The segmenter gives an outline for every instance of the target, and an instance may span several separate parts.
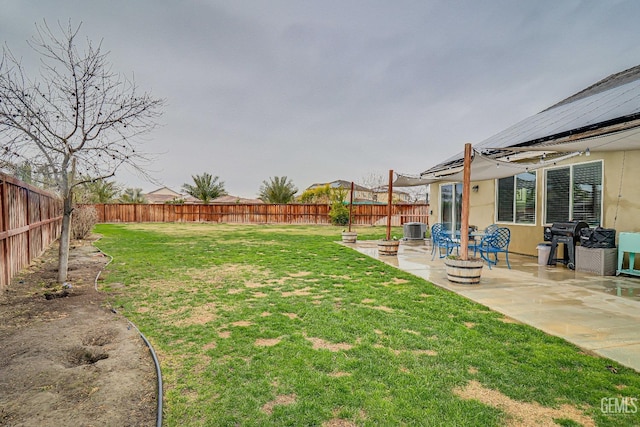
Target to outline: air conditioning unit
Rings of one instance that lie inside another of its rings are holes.
[[[405,223],[403,227],[404,239],[411,240],[420,240],[425,238],[426,228],[426,224],[418,222],[412,222],[408,223]]]

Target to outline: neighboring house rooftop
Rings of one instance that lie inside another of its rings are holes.
[[[213,204],[263,204],[264,202],[259,199],[252,199],[244,198],[236,196],[229,195],[225,195],[212,200],[210,203]]]
[[[144,195],[147,200],[149,204],[161,204],[174,201],[179,199],[183,200],[187,203],[195,203],[199,201],[193,197],[189,195],[185,195],[178,193],[167,187],[162,187]]]
[[[581,151],[588,147],[592,151],[640,149],[636,138],[628,142],[618,133],[640,127],[640,65],[609,76],[579,92],[479,143],[474,145],[475,149],[499,159],[517,153],[523,158],[522,152],[535,151],[556,152]],[[423,176],[458,166],[462,163],[463,154],[460,153],[423,172]],[[616,138],[592,140],[616,133]],[[587,139],[591,140],[577,144],[578,140],[583,141]]]

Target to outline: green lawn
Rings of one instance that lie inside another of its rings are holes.
[[[227,426],[382,425],[471,426],[522,425],[523,420],[545,416],[562,426],[595,425],[611,426],[640,425],[639,403],[640,377],[632,370],[619,367],[617,375],[604,368],[613,362],[583,353],[579,348],[525,325],[510,322],[500,314],[339,244],[341,228],[318,226],[265,226],[202,224],[100,224],[95,230],[104,236],[96,245],[114,258],[104,275],[101,289],[107,291],[114,306],[138,326],[153,345],[160,359],[165,383],[164,416],[166,426]],[[357,229],[360,240],[383,238],[386,232],[382,227]],[[623,414],[618,404],[626,397],[633,398]],[[616,414],[603,414],[601,400],[608,399],[606,409]]]

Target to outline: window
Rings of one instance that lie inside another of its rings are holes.
[[[497,222],[505,222],[521,224],[535,224],[536,198],[536,172],[525,172],[515,176],[498,179],[497,186]]]
[[[601,224],[602,208],[602,161],[592,162],[572,165],[565,167],[546,170],[546,202],[545,223],[549,224],[554,222],[575,221],[583,221],[592,226],[597,226]]]

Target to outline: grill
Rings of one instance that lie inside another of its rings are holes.
[[[549,255],[547,265],[556,265],[557,262],[561,262],[571,269],[575,269],[575,247],[580,238],[580,231],[585,228],[589,228],[588,223],[581,221],[570,221],[568,222],[561,222],[555,223],[550,227],[545,227],[544,234],[545,241],[551,241],[551,249]],[[564,258],[557,258],[558,244],[561,243],[565,245]]]

